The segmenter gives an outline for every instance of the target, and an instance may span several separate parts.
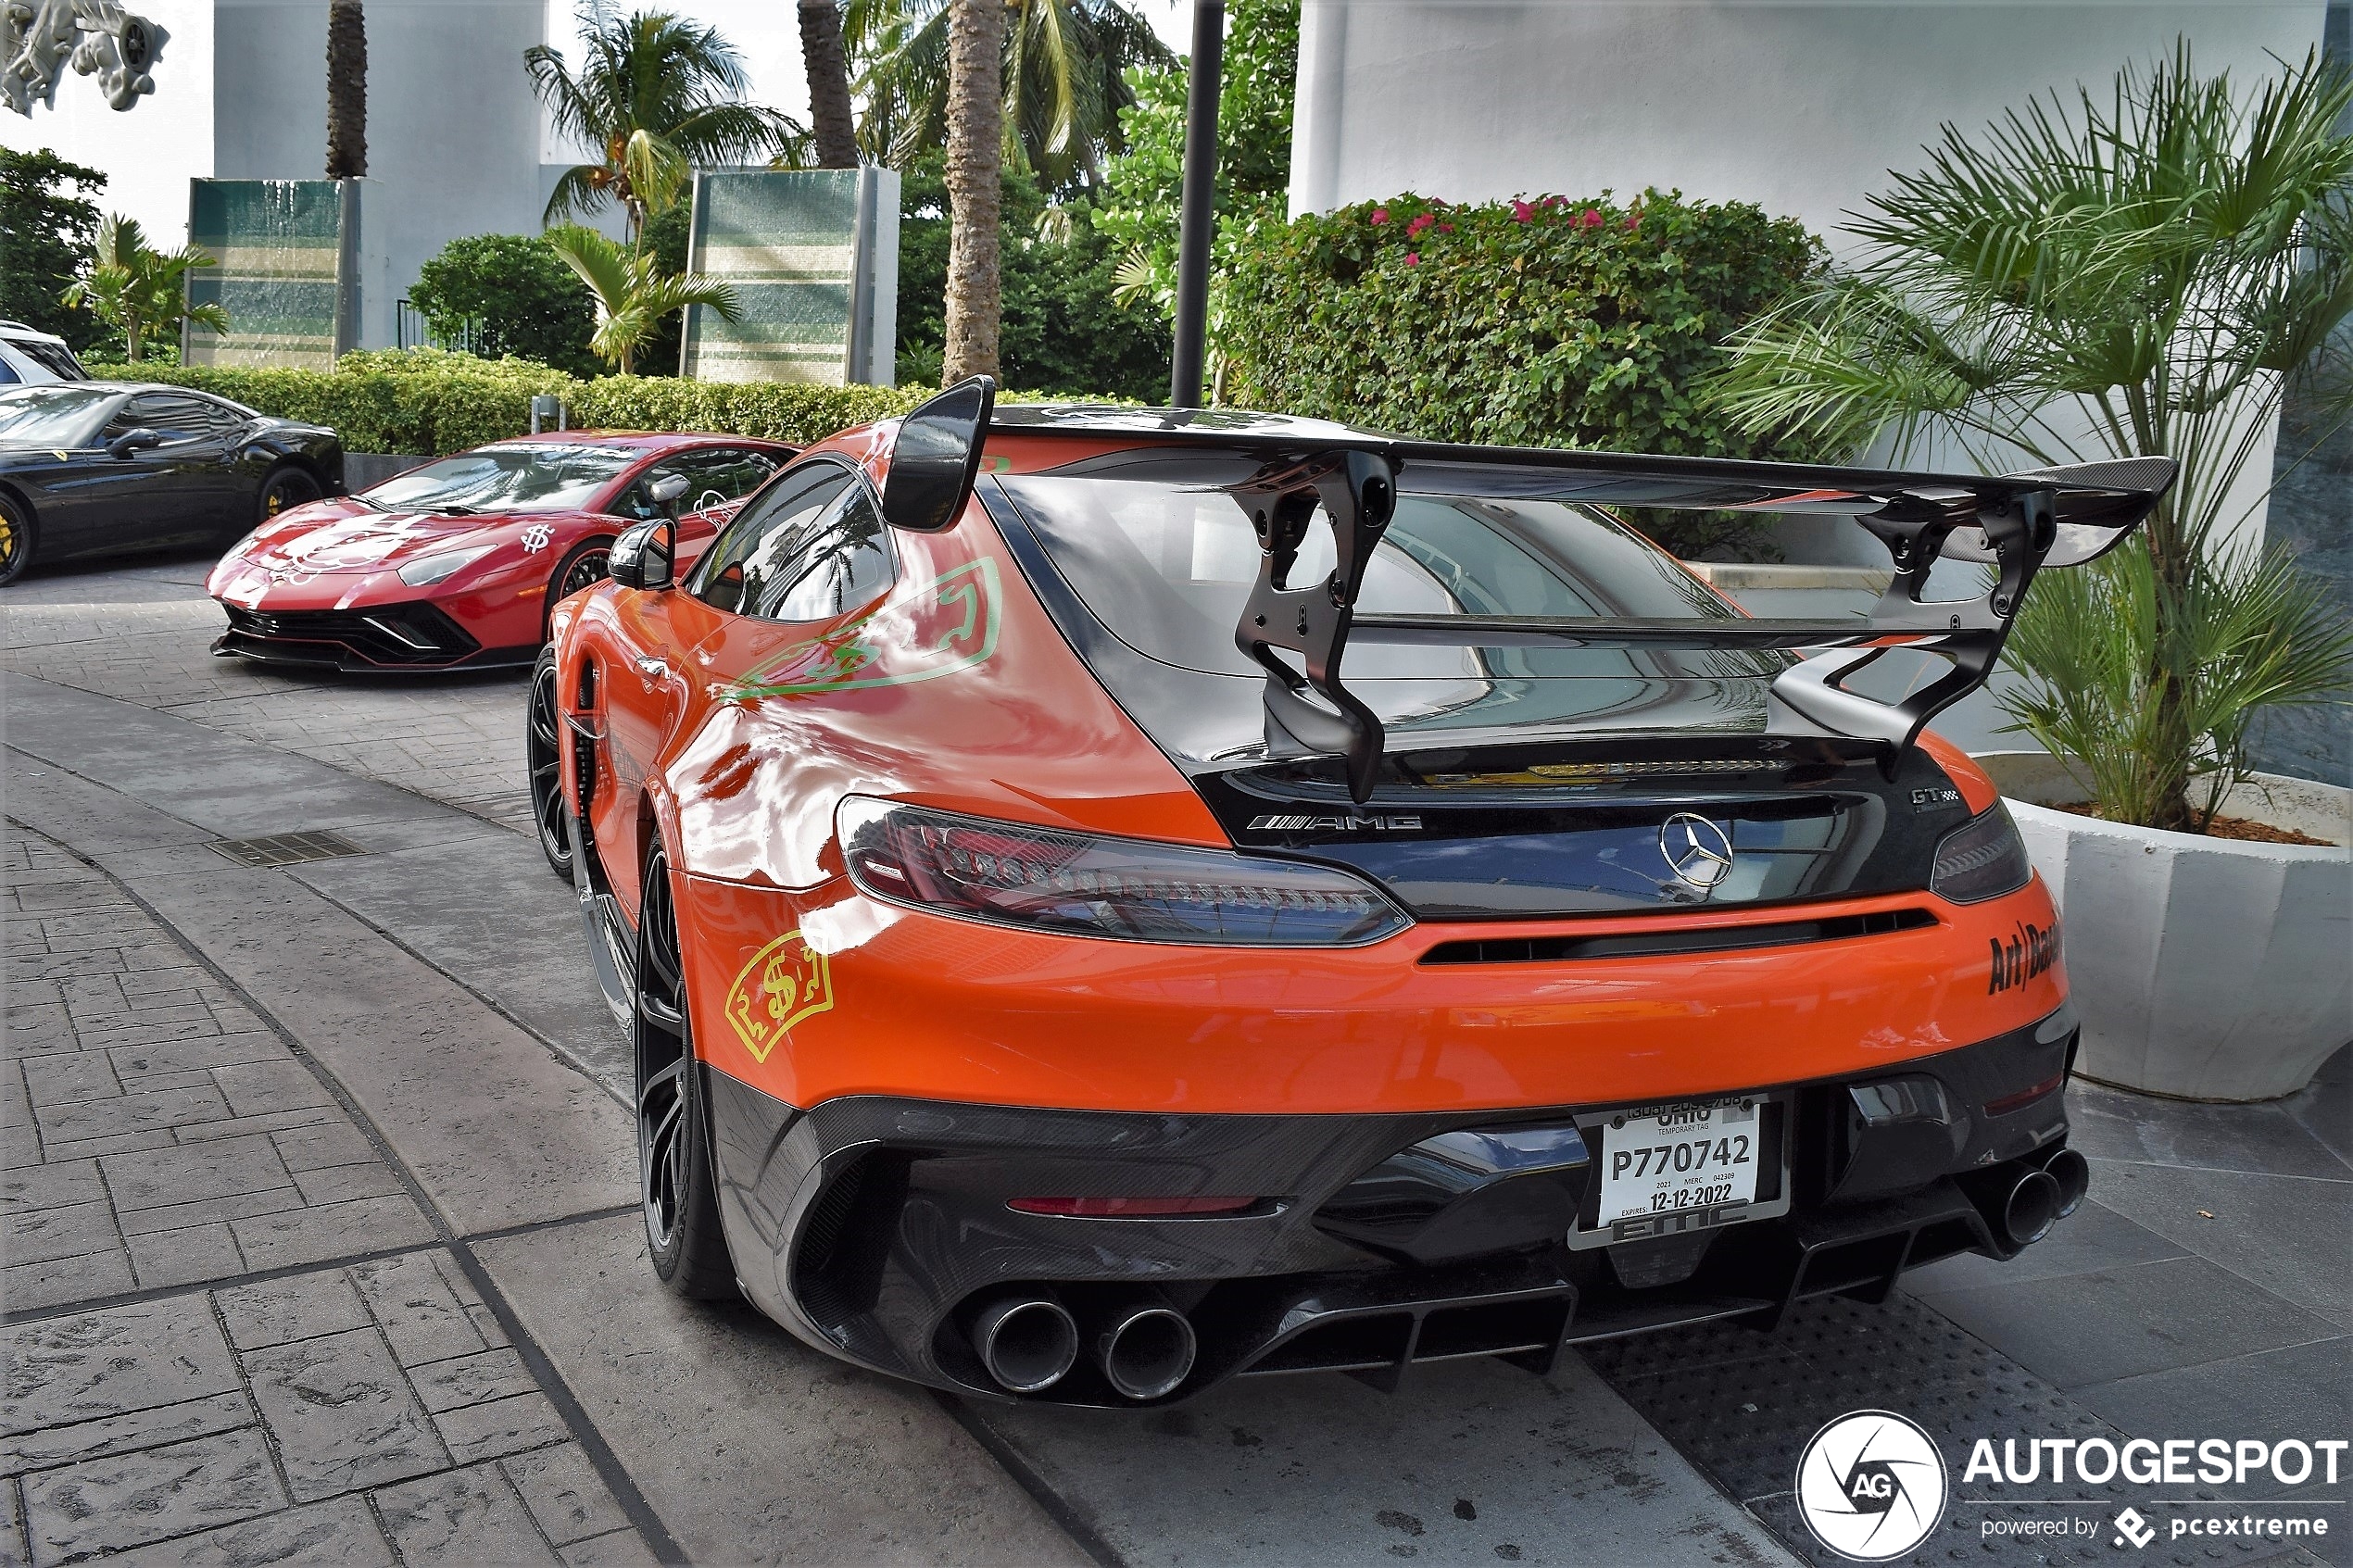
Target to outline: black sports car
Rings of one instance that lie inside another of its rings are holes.
[[[14,581],[33,561],[201,543],[227,543],[284,509],[345,490],[342,442],[333,430],[272,418],[212,395],[173,386],[83,382],[0,387],[0,585]]]

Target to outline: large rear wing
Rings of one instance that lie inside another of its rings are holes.
[[[1460,446],[1349,435],[1320,449],[1276,439],[1249,443],[1257,471],[1228,488],[1252,518],[1262,550],[1261,568],[1236,630],[1237,646],[1268,672],[1268,715],[1305,748],[1343,757],[1353,799],[1369,799],[1386,743],[1382,723],[1343,682],[1344,654],[1354,642],[1487,647],[1536,646],[1818,650],[1774,679],[1772,692],[1795,713],[1835,734],[1886,743],[1890,766],[1931,718],[1981,685],[1994,665],[2034,573],[2045,567],[2081,565],[2115,547],[2153,508],[2174,481],[2177,464],[2164,457],[2087,464],[1986,477],[1686,458]],[[1652,508],[1768,511],[1846,517],[1884,544],[1894,570],[1892,583],[1866,617],[1833,620],[1536,618],[1356,613],[1364,575],[1401,493]],[[1896,701],[1881,701],[1846,687],[1846,680],[1896,647],[1939,655],[1950,667]],[[1976,598],[1923,601],[1920,595],[1940,558],[1992,565],[1992,583]],[[1338,565],[1327,579],[1296,585],[1289,578],[1317,511],[1330,521]]]

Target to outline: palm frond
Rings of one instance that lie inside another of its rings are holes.
[[[2192,784],[2243,775],[2249,721],[2264,708],[2337,690],[2353,644],[2283,563],[2235,558],[2222,548],[2289,387],[2311,398],[2323,427],[2353,416],[2353,136],[2345,130],[2353,82],[2316,53],[2243,91],[2225,75],[2198,76],[2185,42],[2166,60],[2120,71],[2110,89],[2037,98],[1971,135],[1946,125],[1919,170],[1900,175],[1846,226],[1862,246],[1845,270],[1738,332],[1703,395],[1753,433],[1801,433],[1857,450],[1879,439],[1904,452],[1953,442],[1982,462],[2165,455],[2177,459],[2180,477],[2133,547],[2095,571],[2045,574],[2010,646],[2029,683],[2012,717],[2046,744],[2082,758],[2103,809],[2129,821],[2184,826]]]

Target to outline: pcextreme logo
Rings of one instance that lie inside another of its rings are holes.
[[[1906,1556],[1934,1532],[1946,1509],[1948,1481],[1941,1454],[1924,1429],[1906,1418],[1885,1411],[1863,1411],[1838,1417],[1818,1431],[1801,1454],[1795,1486],[1797,1502],[1808,1527],[1827,1548],[1843,1557],[1869,1563]]]
[[[780,1037],[796,1023],[834,1008],[828,956],[811,947],[797,929],[766,943],[743,967],[730,987],[724,1009],[729,1023],[755,1061],[763,1062]]]

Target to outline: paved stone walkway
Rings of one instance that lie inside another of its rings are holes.
[[[7,909],[10,1003],[0,1092],[0,1291],[8,1326],[0,1329],[0,1563],[57,1564],[95,1552],[129,1552],[126,1562],[642,1562],[655,1560],[486,1304],[394,1167],[314,1071],[107,875],[12,822],[0,854],[0,902]]]
[[[0,853],[8,930],[9,1011],[0,1096],[7,1138],[0,1152],[0,1249],[6,1311],[14,1318],[66,1301],[220,1278],[432,1240],[432,1228],[392,1171],[318,1079],[285,1045],[105,876],[38,836],[12,831]]]
[[[200,562],[40,574],[0,599],[4,633],[9,1011],[0,1091],[0,1568],[120,1550],[135,1562],[700,1562],[1202,1564],[1362,1562],[1786,1564],[1808,1541],[1783,1519],[1779,1541],[1663,1436],[1580,1361],[1545,1381],[1491,1363],[1434,1369],[1391,1399],[1339,1377],[1236,1386],[1178,1411],[1080,1413],[968,1407],[830,1361],[745,1310],[685,1306],[652,1282],[631,1196],[624,1053],[585,972],[570,898],[521,831],[517,680],[416,684],[293,678],[209,658]],[[2271,1108],[2184,1108],[2078,1088],[2079,1141],[2098,1165],[2095,1203],[2022,1261],[1941,1264],[1907,1283],[1976,1348],[2058,1386],[2126,1433],[2341,1431],[2353,1349],[2343,1237],[2353,1185],[2353,1077],[2342,1057],[2308,1095]],[[345,832],[365,853],[273,872],[231,867],[211,839],[311,828]],[[1900,1358],[1841,1358],[1862,1402],[1909,1409]],[[1973,1562],[2042,1562],[2025,1543],[1993,1549],[1957,1512],[1952,1551]],[[1749,1436],[1744,1461],[1786,1475],[1791,1457]],[[2271,1562],[2241,1548],[2181,1560]]]
[[[135,560],[108,570],[61,568],[11,585],[0,615],[0,655],[8,669],[80,689],[127,700],[388,783],[505,823],[528,824],[520,735],[522,673],[405,677],[352,677],[274,669],[209,655],[208,644],[225,626],[222,612],[202,591],[210,558]]]

